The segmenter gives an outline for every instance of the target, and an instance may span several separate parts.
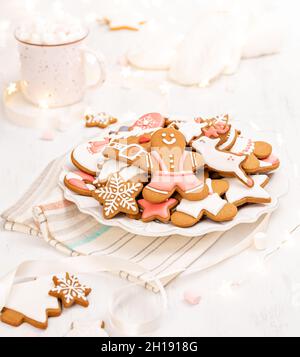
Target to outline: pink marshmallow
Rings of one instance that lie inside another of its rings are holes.
[[[191,290],[188,290],[184,292],[184,298],[185,302],[189,304],[190,305],[197,305],[199,304],[201,300],[201,296],[195,291]]]
[[[40,139],[44,141],[53,141],[55,137],[55,134],[53,130],[49,129],[48,129],[44,131],[41,136]]]

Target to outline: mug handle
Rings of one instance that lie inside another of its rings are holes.
[[[100,72],[98,80],[94,83],[87,83],[87,88],[90,88],[95,87],[101,85],[106,81],[107,75],[106,67],[104,57],[103,55],[98,54],[95,52],[87,48],[85,48],[84,47],[83,52],[85,56],[88,54],[95,58],[95,60],[97,63],[100,70]]]

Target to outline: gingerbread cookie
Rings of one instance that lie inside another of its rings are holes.
[[[99,172],[98,176],[94,182],[95,185],[101,185],[106,184],[109,179],[112,175],[116,173],[120,173],[124,181],[139,182],[147,182],[148,178],[148,174],[136,166],[130,166],[120,161],[118,161],[111,159],[105,161],[103,165],[99,168]]]
[[[217,146],[219,141],[218,137],[217,139],[210,138],[206,136],[203,136],[198,139],[192,142],[192,147],[198,152],[202,154],[206,167],[211,170],[216,171],[223,176],[233,176],[238,178],[242,182],[249,187],[252,187],[254,183],[250,176],[248,176],[242,167],[243,162],[246,160],[246,155],[235,154],[233,153],[221,150]]]
[[[81,284],[76,276],[66,273],[65,276],[60,278],[55,276],[53,277],[53,281],[55,285],[49,292],[49,295],[60,299],[64,307],[68,308],[75,304],[80,305],[84,307],[88,307],[89,303],[86,297],[91,293],[91,289]]]
[[[188,142],[198,139],[203,136],[213,139],[217,139],[219,140],[216,146],[219,150],[229,152],[236,155],[242,155],[246,157],[241,166],[245,173],[250,174],[273,171],[279,167],[279,160],[273,160],[273,162],[267,161],[261,161],[270,157],[272,150],[272,146],[265,142],[252,140],[241,135],[241,132],[228,123],[229,119],[228,115],[220,116],[210,119],[197,118],[193,123],[185,123],[179,124],[180,131],[184,134]]]
[[[210,219],[217,222],[223,222],[232,220],[237,215],[237,209],[235,205],[226,201],[220,197],[228,190],[229,186],[227,182],[223,180],[216,180],[206,179],[206,183],[209,188],[209,195],[205,199],[198,201],[187,201],[184,198],[176,208],[176,212],[171,215],[171,220],[174,225],[185,228],[193,226],[201,220],[203,216],[207,216]]]
[[[111,17],[105,17],[101,20],[99,20],[99,23],[104,24],[109,26],[110,31],[119,31],[123,30],[134,31],[139,31],[140,27],[146,23],[146,20],[142,20],[143,16],[137,15],[132,14],[130,15],[123,16],[121,17],[120,15]]]
[[[85,173],[81,171],[72,171],[67,174],[64,179],[64,183],[67,188],[76,193],[83,196],[92,196],[92,192],[96,189],[94,184],[95,178],[95,177]]]
[[[200,200],[204,198],[208,195],[208,189],[204,183],[196,177],[195,172],[204,167],[202,156],[197,153],[186,150],[186,144],[184,136],[177,130],[173,128],[165,128],[157,131],[152,135],[151,142],[151,153],[144,156],[135,162],[143,169],[148,169],[152,176],[149,184],[144,188],[143,193],[144,199],[153,203],[161,203],[168,199],[173,195],[175,191],[179,192],[182,197],[191,200]]]
[[[109,127],[109,126],[118,122],[118,119],[117,119],[106,113],[102,112],[99,113],[94,115],[94,114],[85,115],[86,127],[97,127],[103,129],[105,129]]]
[[[217,117],[209,124],[211,125],[210,130],[216,130],[217,138],[219,134],[220,141],[218,145],[218,149],[229,151],[236,154],[246,155],[248,157],[243,164],[243,169],[248,173],[253,173],[264,172],[276,169],[279,165],[279,162],[273,163],[273,165],[267,165],[260,161],[268,158],[272,153],[272,146],[268,143],[261,141],[255,141],[251,139],[244,137],[239,130],[228,124],[229,119],[228,115],[221,117]],[[224,132],[217,130],[222,126],[227,129]],[[203,135],[209,136],[206,131]]]
[[[88,142],[80,145],[73,150],[71,154],[71,160],[75,167],[84,172],[91,175],[96,176],[98,163],[104,160],[103,151],[106,146],[109,142],[110,138],[105,138],[103,139],[95,139]]]
[[[266,175],[254,175],[252,177],[254,184],[251,188],[246,187],[237,180],[233,178],[227,179],[229,184],[229,188],[226,193],[226,197],[227,201],[237,206],[243,205],[247,203],[271,203],[271,195],[263,188],[269,183],[269,177]]]
[[[163,128],[165,125],[166,120],[165,119],[161,114],[157,113],[150,113],[143,116],[136,121],[132,126],[132,130],[136,128],[138,128],[142,130],[142,131],[156,129]]]
[[[48,326],[48,317],[58,317],[61,313],[61,306],[57,298],[48,295],[48,291],[51,286],[51,282],[48,278],[44,278],[33,281],[14,285],[8,298],[8,300],[1,314],[1,321],[12,326],[17,327],[24,323],[27,323],[39,329],[46,329]]]
[[[145,133],[138,135],[134,135],[128,136],[124,138],[113,138],[108,145],[104,148],[103,155],[107,158],[114,159],[118,161],[122,161],[128,164],[132,164],[138,159],[145,154],[150,151],[151,145],[151,141],[152,133]]]
[[[116,216],[117,214],[122,213],[133,215],[139,214],[138,204],[137,206],[136,198],[143,189],[143,185],[139,182],[133,182],[125,181],[119,173],[116,173],[111,176],[106,186],[100,188],[95,191],[93,195],[103,206],[103,215],[105,219],[110,219]]]
[[[171,213],[171,211],[178,203],[177,199],[171,198],[161,203],[153,203],[149,202],[144,199],[138,201],[139,206],[141,207],[143,211],[142,216],[141,218],[143,222],[148,222],[156,220],[166,223],[170,221]]]

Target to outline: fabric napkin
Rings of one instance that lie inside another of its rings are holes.
[[[65,199],[62,190],[58,185],[59,177],[66,160],[66,155],[50,163],[21,199],[14,205],[3,213],[4,225],[5,230],[20,232],[43,239],[51,246],[69,256],[90,255],[108,255],[130,261],[139,264],[142,268],[146,269],[161,280],[164,286],[168,284],[178,276],[180,272],[192,267],[206,251],[216,243],[221,234],[212,234],[196,237],[173,236],[165,237],[145,237],[132,234],[118,228],[101,225],[91,216],[81,213],[75,204]],[[119,276],[132,282],[143,283],[147,289],[157,292],[157,288],[152,284],[143,280],[143,275],[135,276],[125,271],[120,271]]]

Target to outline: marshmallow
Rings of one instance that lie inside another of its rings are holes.
[[[73,42],[79,40],[83,38],[87,32],[86,28],[79,22],[75,20],[70,17],[67,17],[63,19],[50,20],[38,19],[31,23],[26,25],[22,25],[16,30],[16,34],[17,38],[21,41],[28,42],[33,44],[42,45],[56,45]]]
[[[188,290],[184,292],[184,298],[185,302],[191,305],[197,305],[199,304],[201,300],[201,297],[196,291],[192,290]]]

